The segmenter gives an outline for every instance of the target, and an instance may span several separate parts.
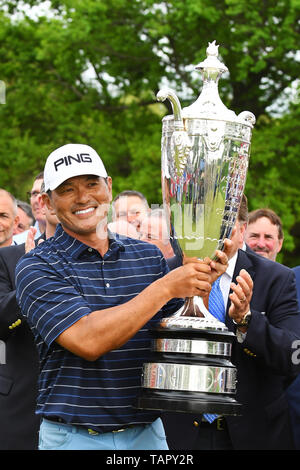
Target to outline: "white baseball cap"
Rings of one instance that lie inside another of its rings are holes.
[[[83,144],[67,144],[53,151],[48,157],[44,169],[44,176],[45,192],[56,189],[61,184],[68,179],[76,176],[87,175],[93,175],[106,178],[107,174],[103,162],[95,150],[90,146]]]

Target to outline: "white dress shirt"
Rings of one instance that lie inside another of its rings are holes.
[[[224,300],[225,310],[227,309],[228,298],[230,289],[230,286],[234,272],[238,253],[237,253],[229,260],[227,269],[223,275],[221,277],[220,282],[220,286]]]
[[[238,254],[238,252],[236,252],[236,254],[228,261],[228,265],[227,269],[220,279],[220,286],[224,300],[225,310],[226,312],[227,307],[228,299],[230,288],[230,286],[234,272]],[[243,333],[237,329],[236,334],[238,342],[243,342],[246,336],[246,333]],[[244,250],[246,249],[246,245],[244,242],[242,249]]]

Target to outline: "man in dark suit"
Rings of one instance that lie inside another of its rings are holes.
[[[228,417],[227,420],[230,436],[235,448],[240,449],[293,449],[294,445],[292,436],[287,399],[285,393],[287,387],[299,370],[297,363],[293,363],[294,348],[299,340],[300,336],[300,316],[297,301],[294,274],[290,269],[275,262],[270,261],[249,252],[240,250],[233,278],[234,281],[241,268],[246,269],[251,276],[254,284],[252,298],[250,303],[251,319],[244,342],[236,344],[234,359],[238,372],[237,399],[245,404],[243,415],[239,417]],[[236,331],[236,327],[228,315],[226,323],[230,331]]]
[[[37,449],[38,438],[39,420],[35,414],[38,371],[38,357],[32,334],[29,327],[22,318],[16,301],[15,268],[18,261],[25,253],[25,244],[1,248],[0,253],[0,339],[5,343],[5,363],[0,365],[0,450],[24,450]]]
[[[293,382],[287,389],[287,396],[289,404],[291,420],[293,429],[296,450],[300,450],[300,373]],[[299,307],[300,305],[300,266],[296,267],[292,268],[295,274],[296,280],[296,284]],[[297,357],[300,361],[300,352]]]
[[[48,238],[53,235],[58,221],[55,215],[45,207],[46,225],[46,232],[38,239],[34,241],[37,229],[32,227],[29,231],[26,243],[2,248],[0,250],[0,339],[5,346],[5,362],[0,364],[0,450],[33,450],[38,448],[38,441],[39,419],[35,413],[36,406],[37,386],[39,367],[39,362],[36,348],[31,330],[21,315],[19,307],[16,301],[15,270],[18,260],[28,251],[43,239]]]
[[[295,266],[297,267],[292,268],[295,274],[296,278],[296,282],[297,292],[299,304],[300,304],[300,266]]]
[[[226,327],[237,334],[237,340],[234,346],[232,360],[237,368],[237,400],[244,405],[242,416],[225,416],[222,421],[216,420],[211,424],[204,422],[203,417],[178,413],[176,417],[172,414],[165,414],[164,423],[170,449],[236,449],[266,450],[273,449],[294,449],[288,406],[285,391],[292,379],[299,371],[299,364],[293,360],[296,345],[300,338],[300,315],[298,307],[294,273],[288,268],[254,253],[250,249],[242,250],[237,248],[244,231],[244,221],[240,214],[233,240],[236,236],[236,252],[231,257],[232,282],[229,287],[234,290],[229,296],[226,312]],[[242,270],[246,270],[253,280],[253,289],[243,288],[243,282],[240,275],[245,276]],[[243,304],[245,325],[241,325],[241,320],[237,318],[235,310]],[[238,294],[240,301],[236,300]]]

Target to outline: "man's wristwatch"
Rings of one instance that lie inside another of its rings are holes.
[[[235,322],[237,321],[233,320],[233,323],[237,325],[239,327],[245,327],[249,326],[249,325],[251,318],[251,311],[249,310],[245,315],[243,318],[240,322]]]

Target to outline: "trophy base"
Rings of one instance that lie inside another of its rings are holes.
[[[142,382],[142,388],[137,400],[137,408],[141,408],[164,411],[180,412],[201,414],[206,413],[222,415],[240,415],[242,406],[235,398],[236,393],[237,371],[231,360],[232,344],[235,339],[234,333],[229,331],[225,324],[209,317],[175,316],[161,319],[161,323],[152,330],[152,350],[148,362],[143,363]]]
[[[242,413],[242,405],[236,401],[233,397],[227,396],[220,396],[216,394],[197,393],[186,391],[181,392],[169,390],[170,391],[164,391],[143,389],[141,394],[138,399],[137,408],[152,410],[156,410],[168,412],[179,412],[197,414],[201,414],[205,413],[216,414],[226,416],[240,416]]]

